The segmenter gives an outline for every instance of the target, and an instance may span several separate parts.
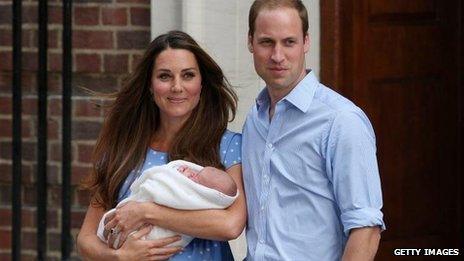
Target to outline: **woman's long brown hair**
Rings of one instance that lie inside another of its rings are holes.
[[[200,69],[202,80],[202,87],[199,103],[192,113],[190,117],[176,135],[169,151],[169,160],[185,159],[204,166],[212,166],[224,169],[219,156],[219,147],[222,136],[226,129],[228,121],[232,121],[235,117],[237,102],[237,97],[224,75],[221,69],[209,55],[186,33],[179,31],[171,31],[158,37],[151,42],[140,63],[119,91],[110,95],[115,98],[109,109],[93,153],[93,171],[88,180],[83,184],[85,189],[89,189],[93,197],[93,203],[106,209],[116,206],[119,189],[130,172],[142,166],[153,135],[160,125],[159,109],[154,100],[150,91],[153,66],[158,55],[167,48],[188,50],[194,54]]]

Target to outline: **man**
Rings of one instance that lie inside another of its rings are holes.
[[[364,113],[351,102],[318,82],[313,72],[305,70],[305,54],[309,48],[308,23],[307,12],[300,0],[256,0],[250,8],[248,46],[253,56],[256,72],[266,82],[266,87],[259,95],[247,118],[243,131],[243,163],[244,179],[248,208],[248,221],[247,236],[248,260],[373,260],[378,247],[381,230],[385,229],[381,211],[382,199],[376,156],[375,137],[371,124]]]

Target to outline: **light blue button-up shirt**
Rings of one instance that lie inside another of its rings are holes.
[[[274,116],[269,120],[270,99],[266,88],[261,92],[247,117],[243,131],[242,164],[248,211],[247,239],[248,247],[248,260],[340,260],[351,228],[370,226],[379,226],[385,229],[382,211],[382,197],[376,157],[375,135],[368,119],[361,109],[345,98],[319,83],[312,71],[290,93],[276,104]]]

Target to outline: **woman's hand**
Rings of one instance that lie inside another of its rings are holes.
[[[118,247],[122,245],[126,240],[128,235],[132,232],[137,230],[144,225],[145,221],[145,205],[141,202],[130,201],[125,204],[116,208],[114,212],[108,215],[107,216],[105,222],[105,235],[108,235],[108,246],[112,247],[115,240],[119,235],[119,243]]]
[[[183,249],[180,247],[168,247],[166,246],[181,239],[180,235],[156,240],[147,240],[141,239],[149,233],[153,226],[143,226],[140,230],[131,234],[127,238],[127,240],[117,252],[118,260],[127,260],[131,261],[138,260],[165,260],[176,254]]]

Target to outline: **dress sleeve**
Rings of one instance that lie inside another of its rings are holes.
[[[348,235],[349,231],[354,228],[376,226],[380,226],[384,231],[385,227],[381,210],[383,204],[379,173],[377,164],[376,153],[375,137],[373,129],[369,121],[363,112],[341,112],[335,117],[329,134],[327,145],[327,174],[333,185],[335,197],[341,212],[341,219],[344,229],[345,234]]]
[[[228,131],[226,131],[221,142],[220,147],[220,152],[221,160],[226,169],[227,169],[234,165],[241,163],[241,150],[242,138],[241,134]]]

